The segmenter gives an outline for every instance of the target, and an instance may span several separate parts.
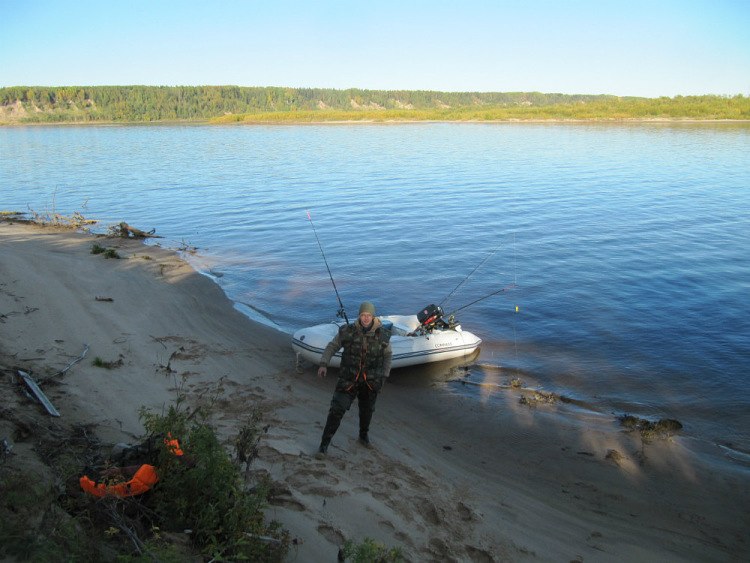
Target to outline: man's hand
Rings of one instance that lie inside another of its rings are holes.
[[[320,366],[318,372],[318,377],[322,378],[327,376],[327,368],[323,366]]]

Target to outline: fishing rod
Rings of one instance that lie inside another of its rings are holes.
[[[322,246],[310,214],[309,209],[307,212],[307,216],[313,229],[315,236],[317,242],[324,260],[330,278],[339,304],[340,308],[337,312],[337,317],[345,319],[347,325],[349,325],[349,321],[345,311],[345,309],[339,294]]]
[[[451,291],[439,304],[441,306],[462,286],[483,264],[492,256],[493,256],[500,247],[500,246],[491,251],[491,253],[477,266]]]
[[[463,306],[456,309],[449,314],[449,318],[453,316],[456,313],[490,297],[506,292],[517,287],[515,282],[489,294],[479,298]]]

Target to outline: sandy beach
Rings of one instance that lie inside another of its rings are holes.
[[[133,442],[144,434],[137,412],[141,406],[158,409],[175,401],[175,378],[163,374],[167,362],[185,381],[187,394],[197,397],[221,382],[223,391],[216,423],[222,435],[231,436],[244,416],[258,408],[268,428],[251,472],[267,474],[275,484],[266,517],[280,521],[294,540],[289,561],[335,561],[343,541],[369,538],[400,549],[409,561],[745,561],[750,559],[750,489],[747,468],[729,465],[715,468],[690,455],[680,434],[645,442],[637,432],[626,432],[612,414],[562,403],[523,405],[520,389],[486,389],[495,400],[477,402],[451,393],[438,379],[429,385],[430,370],[395,370],[378,401],[371,431],[374,450],[358,445],[356,405],[345,417],[325,460],[314,459],[336,377],[317,379],[313,365],[297,363],[288,335],[241,315],[211,279],[196,272],[172,250],[119,238],[97,239],[93,235],[14,222],[0,222],[0,361],[5,406],[0,411],[0,438],[13,435],[18,419],[50,420],[42,408],[23,395],[16,373],[19,368],[32,374],[60,413],[59,424],[89,424],[104,443]],[[32,441],[17,440],[9,463],[32,467],[37,462]],[[90,253],[95,242],[117,249],[119,261]],[[92,365],[95,357],[119,365],[107,371]],[[86,350],[86,357],[55,377]]]

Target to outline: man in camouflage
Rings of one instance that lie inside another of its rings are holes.
[[[338,380],[335,388],[317,457],[325,456],[332,437],[338,428],[344,414],[350,407],[355,397],[358,401],[359,417],[359,442],[366,447],[371,447],[368,435],[370,423],[378,394],[390,372],[392,353],[390,342],[391,333],[375,315],[375,306],[369,302],[364,302],[360,305],[358,320],[354,323],[341,326],[338,332],[325,349],[321,358],[318,377],[326,377],[328,362],[339,349],[343,348]]]

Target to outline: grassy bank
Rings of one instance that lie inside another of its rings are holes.
[[[556,104],[547,106],[485,107],[468,107],[415,110],[388,110],[368,109],[344,111],[340,110],[265,112],[221,116],[210,121],[214,123],[285,123],[342,122],[474,121],[602,120],[750,120],[750,98],[730,99],[699,96],[701,97],[621,100]]]

